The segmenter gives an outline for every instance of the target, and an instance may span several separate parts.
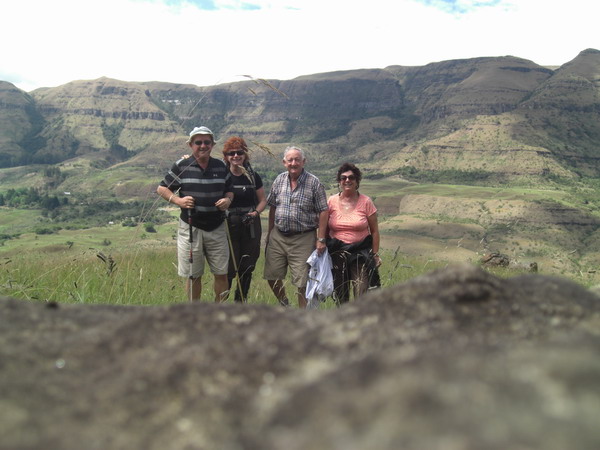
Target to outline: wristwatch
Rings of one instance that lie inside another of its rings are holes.
[[[326,243],[326,239],[324,238],[317,238],[317,241],[321,243]]]

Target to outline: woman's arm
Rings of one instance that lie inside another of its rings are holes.
[[[263,187],[260,188],[256,190],[256,194],[258,201],[258,203],[256,207],[254,212],[249,213],[255,217],[256,217],[265,210],[267,204],[265,192]]]
[[[378,228],[378,224],[377,213],[374,213],[367,218],[369,227],[373,242],[372,251],[374,255],[375,261],[377,266],[380,266],[382,261],[379,255],[380,237],[379,229]]]

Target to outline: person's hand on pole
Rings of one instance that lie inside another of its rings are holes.
[[[177,205],[182,208],[187,209],[193,209],[195,205],[195,201],[193,197],[191,196],[187,196],[185,197],[179,198],[177,201]]]
[[[224,211],[228,209],[232,202],[232,199],[229,197],[223,197],[216,202],[215,205],[219,210]]]

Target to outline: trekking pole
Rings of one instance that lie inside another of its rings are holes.
[[[234,266],[235,276],[237,287],[240,291],[240,295],[242,303],[246,303],[239,275],[239,271],[237,265],[236,256],[233,250],[232,242],[229,228],[228,223],[227,216],[225,222],[227,237],[228,242],[232,261]]]
[[[194,282],[193,273],[193,233],[192,218],[192,214],[191,209],[188,209],[189,238],[189,262],[190,266],[189,281],[189,297],[190,303],[193,302],[193,286]]]

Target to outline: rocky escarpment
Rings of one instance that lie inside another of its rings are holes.
[[[142,150],[153,152],[167,141],[172,141],[179,128],[165,112],[155,105],[149,92],[137,83],[130,83],[104,78],[92,81],[76,81],[56,88],[39,90],[32,93],[39,111],[48,123],[40,133],[47,141],[47,146],[55,151],[71,150],[67,156],[79,155],[104,150],[113,151],[117,149],[132,156]]]
[[[21,146],[19,157],[29,157],[31,162],[52,163],[83,155],[96,161],[112,151],[105,165],[123,162],[132,166],[167,167],[185,148],[185,134],[200,123],[207,125],[222,138],[236,133],[278,152],[288,144],[301,144],[320,156],[318,162],[326,171],[346,160],[362,161],[365,169],[386,173],[405,168],[434,172],[455,170],[499,174],[507,181],[523,176],[544,180],[544,176],[573,177],[581,174],[597,176],[597,143],[600,136],[598,114],[600,51],[589,49],[554,71],[517,57],[490,57],[437,62],[418,67],[389,66],[383,69],[366,69],[309,75],[286,81],[255,79],[206,87],[156,82],[126,82],[104,78],[87,81],[76,81],[54,88],[39,89],[30,93],[43,127],[34,131],[27,146]],[[278,162],[266,157],[260,163],[273,169]],[[11,113],[0,108],[0,121]],[[12,134],[28,134],[20,129]],[[10,128],[20,126],[11,121]]]
[[[526,100],[519,106],[518,113],[525,119],[522,124],[514,129],[516,138],[523,142],[541,144],[549,150],[557,160],[567,161],[581,173],[594,176],[598,162],[598,143],[600,139],[600,129],[596,126],[600,121],[600,50],[589,49],[582,52],[574,59],[557,70],[555,75],[539,85]],[[569,143],[565,144],[567,135]]]
[[[37,111],[33,100],[29,95],[18,89],[13,85],[4,81],[0,81],[0,167],[3,167],[27,163],[25,156],[25,148],[31,144],[29,138],[36,134],[40,130],[43,120]]]
[[[479,115],[495,115],[513,110],[533,90],[552,75],[552,71],[539,66],[531,61],[513,57],[501,58],[477,58],[466,60],[455,60],[429,64],[422,67],[406,70],[393,66],[387,69],[393,72],[400,71],[404,84],[407,100],[414,105],[415,111],[425,122],[430,122],[451,116],[454,120],[458,120]]]
[[[0,299],[0,434],[4,448],[18,449],[39,448],[68,449],[92,448],[197,449],[279,449],[334,448],[353,449],[494,448],[596,449],[600,440],[597,424],[600,401],[600,297],[566,280],[534,275],[502,280],[471,266],[455,266],[417,278],[404,285],[372,293],[342,308],[325,311],[305,311],[253,305],[182,304],[166,307],[89,306],[31,303],[10,299]]]
[[[251,139],[259,138],[264,142],[287,142],[300,139],[305,142],[322,142],[345,136],[350,130],[352,121],[382,116],[395,118],[396,125],[405,111],[403,88],[394,76],[382,69],[347,71],[300,77],[289,81],[269,80],[245,81],[220,85],[204,89],[193,96],[198,99],[196,103],[186,101],[186,91],[179,92],[165,85],[148,85],[154,99],[164,104],[175,114],[185,119],[184,123],[188,128],[199,120],[212,125],[211,129],[221,135],[241,134]]]

